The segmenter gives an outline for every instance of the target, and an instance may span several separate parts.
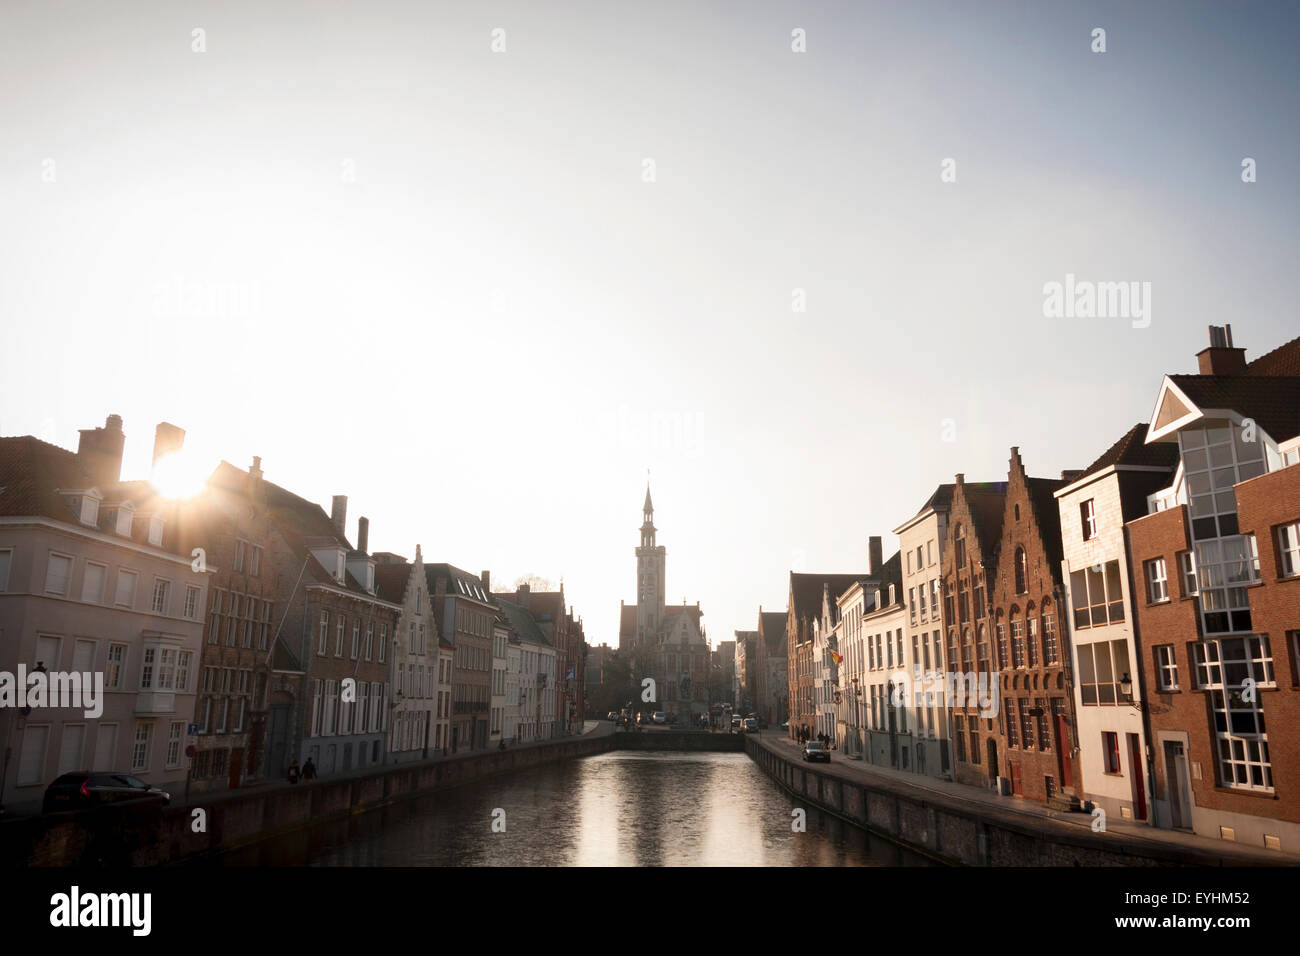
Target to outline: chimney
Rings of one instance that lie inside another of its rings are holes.
[[[955,484],[960,486],[964,484],[964,473],[957,473],[955,477]]]
[[[177,453],[182,450],[186,433],[184,429],[166,422],[159,422],[156,427],[152,463],[156,465],[159,460],[167,455]]]
[[[248,471],[249,479],[249,495],[253,501],[264,504],[266,496],[260,457],[255,455]]]
[[[369,523],[367,517],[362,516],[358,520],[358,525],[357,550],[363,554],[368,553],[368,537]]]
[[[869,536],[869,549],[868,576],[874,576],[880,573],[882,562],[882,538],[879,536]]]
[[[485,570],[481,572],[481,580],[484,591],[490,594],[491,593],[490,578],[490,571]]]
[[[1200,375],[1241,375],[1246,373],[1245,349],[1233,347],[1231,325],[1221,327],[1210,325],[1209,330],[1210,346],[1197,354]]]
[[[1069,482],[1072,482],[1083,476],[1085,470],[1079,469],[1072,469],[1070,470],[1063,470],[1061,473],[1061,480]]]
[[[531,593],[530,585],[526,583],[518,585],[518,594],[523,595],[527,595]]]
[[[94,485],[111,485],[120,481],[121,463],[124,444],[121,416],[114,414],[107,417],[105,427],[79,430],[80,436],[78,451],[79,461]]]
[[[347,506],[347,496],[343,495],[335,495],[332,500],[331,519],[333,525],[337,533],[341,537],[345,537],[345,529]]]

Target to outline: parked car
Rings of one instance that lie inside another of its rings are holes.
[[[88,771],[77,771],[63,774],[46,787],[43,802],[43,813],[52,813],[86,809],[107,804],[135,800],[156,802],[160,808],[170,803],[170,794],[125,773],[92,773]]]
[[[747,733],[757,732],[759,729],[758,721],[752,717],[747,717],[742,723],[742,730]]]
[[[615,711],[611,711],[607,713],[606,719],[610,721],[617,722],[619,716]]]
[[[808,762],[830,762],[830,753],[821,742],[812,740],[805,743],[802,749],[802,759]]]
[[[742,717],[737,715],[732,717],[731,722],[731,732],[739,732],[741,728]]]
[[[654,712],[652,719],[654,724],[662,725],[667,723],[667,715],[663,712]]]
[[[644,712],[638,712],[636,716],[636,724],[639,726],[644,726],[650,724],[651,722],[650,716]]]

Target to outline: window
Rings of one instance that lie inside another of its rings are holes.
[[[72,558],[68,556],[50,553],[47,565],[47,574],[45,586],[45,592],[63,596],[67,595],[72,568]]]
[[[12,550],[7,549],[5,550],[0,550],[0,593],[6,592],[8,586],[9,574],[12,558]]]
[[[998,661],[999,669],[1006,669],[1008,665],[1007,640],[1007,636],[1006,625],[1000,621],[996,626],[996,634]]]
[[[327,654],[328,648],[328,642],[329,622],[330,614],[328,610],[322,610],[320,613],[320,625],[318,649],[318,655],[323,656]]]
[[[87,561],[84,572],[82,585],[81,600],[89,603],[100,604],[103,600],[104,585],[107,575],[107,569],[105,565]],[[0,590],[3,590],[3,584],[0,582]]]
[[[372,661],[372,651],[374,631],[374,627],[373,622],[368,622],[367,625],[364,649],[364,657],[367,662]],[[421,634],[423,634],[423,625],[421,625]]]
[[[119,606],[134,607],[138,576],[137,572],[119,569],[117,576],[116,587],[115,604]]]
[[[965,568],[966,562],[965,537],[964,527],[958,523],[954,531],[954,542],[955,550],[954,554],[955,566],[959,570]]]
[[[1127,696],[1121,686],[1126,676],[1131,680],[1127,643],[1123,640],[1097,642],[1078,645],[1080,698],[1084,705],[1109,705],[1131,703],[1131,685]]]
[[[1282,577],[1292,577],[1300,575],[1300,521],[1282,526],[1278,530],[1279,553],[1281,559],[1279,565]]]
[[[1075,624],[1076,629],[1102,626],[1124,621],[1124,611],[1120,570],[1118,561],[1111,561],[1103,565],[1094,565],[1085,569],[1071,572],[1071,587]]]
[[[149,755],[153,726],[151,722],[137,724],[133,743],[131,767],[133,772],[146,772],[149,767]]]
[[[1165,559],[1161,557],[1146,562],[1145,564],[1148,592],[1148,601],[1153,604],[1169,601]]]
[[[158,517],[151,517],[148,532],[148,542],[151,546],[158,547],[162,547],[164,524],[162,519]]]
[[[930,581],[930,613],[933,617],[938,611],[939,589],[939,583],[937,578]]]
[[[1060,663],[1059,650],[1056,633],[1054,608],[1050,606],[1044,606],[1042,610],[1043,643],[1044,651],[1044,664],[1048,666],[1055,666]]]
[[[243,572],[245,560],[245,542],[237,538],[234,543],[234,548],[233,571],[238,572]]]
[[[268,640],[269,626],[271,614],[271,603],[267,601],[262,601],[262,613],[259,632],[258,645],[259,649],[264,651],[269,649]]]
[[[1209,639],[1192,644],[1199,686],[1208,691],[1217,743],[1217,758],[1221,783],[1225,786],[1242,789],[1271,791],[1273,787],[1264,712],[1258,694],[1246,692],[1251,679],[1259,686],[1274,686],[1273,664],[1267,636],[1252,636],[1244,638]]]
[[[1090,540],[1097,537],[1097,519],[1094,499],[1089,499],[1080,504],[1080,510],[1082,530],[1082,536],[1084,540]]]
[[[126,645],[115,643],[109,645],[106,663],[105,682],[106,689],[117,690],[122,689],[122,681],[126,655]]]
[[[1049,734],[1048,713],[1044,699],[1040,698],[1035,701],[1035,710],[1038,733],[1038,749],[1043,752],[1049,752],[1052,748]]]
[[[336,632],[336,639],[335,656],[342,658],[344,653],[344,646],[346,623],[346,616],[340,615],[337,625]]]
[[[44,769],[50,731],[49,725],[33,725],[29,723],[22,734],[22,745],[18,760],[17,781],[20,785],[46,783]]]
[[[1258,557],[1254,535],[1237,535],[1217,540],[1204,541],[1195,546],[1197,575],[1202,619],[1205,634],[1251,630],[1251,618],[1246,588],[1260,580]]]
[[[1264,473],[1263,442],[1244,440],[1245,429],[1225,420],[1209,420],[1198,426],[1185,428],[1179,433],[1180,448],[1188,495],[1193,541],[1232,537],[1238,535],[1237,510],[1233,485]]]
[[[322,718],[323,713],[322,706],[322,681],[318,679],[311,679],[312,700],[311,737],[321,736]]]
[[[1028,665],[1031,669],[1039,666],[1039,653],[1040,649],[1038,631],[1038,619],[1031,607],[1027,613],[1028,637],[1026,645],[1027,649]]]
[[[155,583],[152,602],[152,609],[154,614],[165,615],[169,614],[170,582],[164,579],[155,579]]]
[[[183,722],[171,722],[169,726],[166,756],[166,767],[170,769],[180,766],[181,745],[184,726]]]
[[[1191,551],[1183,551],[1179,555],[1183,581],[1183,597],[1189,597],[1197,595],[1198,589],[1196,575],[1195,553]]]
[[[387,636],[387,628],[386,624],[380,624],[380,637],[378,651],[378,663],[384,663],[386,658]]]
[[[1163,691],[1175,691],[1179,689],[1178,682],[1178,675],[1176,659],[1173,645],[1163,645],[1155,648],[1157,673],[1159,688]]]
[[[197,620],[197,612],[200,593],[200,588],[193,586],[187,586],[184,608],[184,618],[191,620]]]
[[[261,559],[263,549],[259,546],[250,546],[250,565],[249,574],[254,577],[259,576]]]
[[[1102,731],[1102,751],[1104,763],[1104,772],[1108,774],[1120,774],[1121,770],[1119,750],[1118,733]]]
[[[1026,667],[1025,628],[1024,619],[1016,617],[1011,620],[1012,650],[1013,668],[1022,668]]]
[[[1021,594],[1026,593],[1028,589],[1027,582],[1027,559],[1025,551],[1022,547],[1016,547],[1014,562],[1015,566],[1015,589],[1017,594]]]
[[[354,620],[352,633],[351,650],[350,658],[354,661],[358,659],[360,648],[360,641],[361,623],[359,619]]]

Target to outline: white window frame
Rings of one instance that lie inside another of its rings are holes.
[[[1174,644],[1156,646],[1156,664],[1159,688],[1162,691],[1177,691],[1181,689],[1178,682],[1178,668]]]
[[[68,596],[71,587],[73,575],[75,568],[75,556],[60,552],[50,551],[48,555],[44,588],[44,593],[64,597]],[[63,581],[63,590],[57,590],[51,587],[51,571],[55,558],[67,561],[67,574]]]
[[[1300,576],[1300,522],[1293,522],[1278,527],[1277,534],[1280,561],[1278,567],[1280,578],[1290,578]]]
[[[1167,569],[1164,557],[1158,557],[1145,562],[1149,604],[1167,603],[1170,599],[1168,590]]]
[[[118,607],[125,607],[134,609],[138,592],[139,580],[139,571],[119,567],[115,581],[114,605]],[[129,602],[122,602],[122,586],[125,580],[131,580],[131,590]]]

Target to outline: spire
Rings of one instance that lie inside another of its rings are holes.
[[[647,483],[647,488],[644,506],[643,507],[643,511],[649,513],[653,511],[653,507],[650,490],[649,483]]]

